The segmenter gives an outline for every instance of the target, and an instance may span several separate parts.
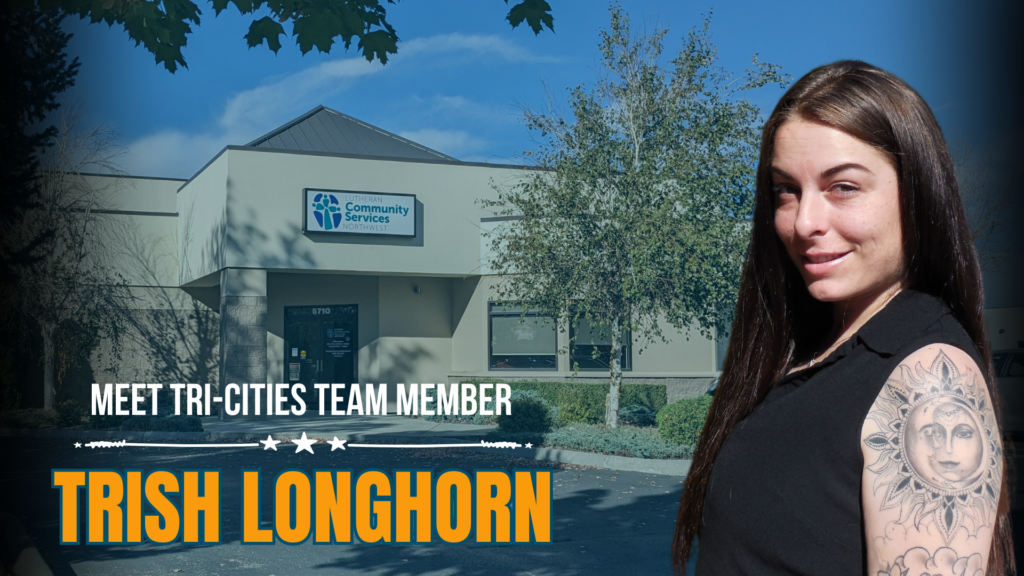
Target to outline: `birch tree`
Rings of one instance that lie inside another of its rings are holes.
[[[622,374],[620,354],[630,334],[643,343],[667,339],[662,330],[662,321],[684,332],[694,327],[703,337],[723,329],[734,304],[753,206],[754,170],[758,159],[761,117],[759,108],[743,97],[749,92],[773,83],[785,88],[788,79],[777,66],[753,59],[752,66],[737,77],[716,66],[716,50],[709,33],[710,15],[683,38],[681,51],[665,64],[661,63],[665,29],[633,35],[628,17],[619,6],[612,5],[610,28],[600,33],[600,72],[593,87],[577,86],[568,92],[568,114],[558,113],[550,103],[545,113],[524,108],[524,120],[539,146],[526,154],[539,167],[513,183],[495,186],[496,198],[481,204],[508,221],[487,233],[491,250],[490,269],[500,277],[495,289],[499,300],[523,303],[524,318],[528,308],[557,320],[561,332],[583,319],[610,344],[605,424],[617,427]]]

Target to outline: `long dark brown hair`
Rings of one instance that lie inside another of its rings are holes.
[[[843,131],[879,149],[888,156],[896,168],[900,196],[905,285],[943,300],[976,346],[994,403],[998,403],[989,344],[983,317],[983,296],[981,272],[948,146],[929,106],[914,89],[892,74],[864,62],[846,60],[815,68],[794,84],[781,99],[764,125],[759,165],[756,176],[755,204],[750,243],[744,264],[730,341],[719,383],[684,486],[673,539],[673,563],[676,574],[684,574],[694,539],[699,534],[707,485],[717,454],[730,431],[766,396],[775,381],[787,373],[796,361],[808,358],[831,327],[831,304],[814,300],[774,231],[774,197],[770,169],[776,132],[785,121],[796,118],[817,122]],[[1009,516],[1006,461],[987,574],[1004,574],[1014,566]]]

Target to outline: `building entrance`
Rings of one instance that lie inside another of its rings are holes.
[[[357,382],[358,318],[358,309],[356,305],[326,305],[322,306],[302,306],[284,307],[285,378],[290,383],[303,383],[306,388],[305,399],[307,403],[307,410],[316,409],[318,394],[313,387],[313,383],[337,383],[352,384]]]

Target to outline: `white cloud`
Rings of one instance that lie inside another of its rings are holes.
[[[486,55],[495,55],[506,61],[515,62],[562,62],[561,58],[543,55],[536,55],[501,37],[493,35],[466,35],[455,33],[413,39],[400,45],[398,56],[407,57],[413,57],[424,53],[434,56],[446,53],[462,53],[475,57]]]
[[[128,145],[129,156],[123,164],[132,175],[190,177],[227,145],[243,145],[314,107],[326,97],[350,87],[358,78],[379,72],[381,67],[361,59],[341,59],[320,64],[274,80],[261,86],[239,92],[229,97],[215,126],[207,131],[191,133],[175,130],[162,130],[135,140]]]
[[[263,85],[236,93],[227,98],[222,113],[210,129],[196,132],[162,129],[127,144],[129,154],[123,163],[127,171],[136,175],[153,176],[190,177],[226,145],[243,145],[305,112],[335,94],[351,87],[364,77],[384,73],[398,73],[403,67],[422,60],[456,52],[474,59],[484,58],[518,62],[554,62],[556,58],[536,55],[498,36],[447,34],[410,40],[401,44],[398,54],[385,66],[359,58],[343,58],[319,64],[295,73],[267,79]],[[403,133],[405,137],[453,156],[476,151],[485,145],[484,141],[464,131],[424,129]],[[433,110],[458,110],[476,116],[495,117],[494,111],[459,96],[442,96],[432,100]]]
[[[399,135],[410,140],[451,156],[458,157],[480,150],[486,146],[487,142],[472,135],[468,132],[457,130],[421,129],[422,130],[400,132]]]

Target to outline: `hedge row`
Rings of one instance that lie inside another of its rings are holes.
[[[706,395],[695,398],[683,399],[663,407],[656,416],[656,421],[659,433],[667,440],[679,444],[696,446],[705,422],[712,400],[711,396]]]
[[[546,433],[528,432],[511,433],[500,429],[487,434],[488,441],[514,441],[523,444],[530,442],[534,445],[632,457],[666,459],[683,459],[692,457],[693,450],[691,446],[677,444],[667,441],[654,429],[629,426],[623,426],[613,429],[597,424],[581,424],[577,423],[550,431]]]
[[[87,428],[101,430],[145,431],[190,432],[203,432],[202,420],[196,416],[175,415],[171,416],[98,416],[89,416]]]
[[[573,423],[585,423],[596,424],[604,421],[605,401],[608,391],[607,384],[571,382],[520,381],[507,382],[513,391],[532,392],[554,409],[552,416],[554,426],[562,426]],[[666,386],[659,384],[623,384],[620,394],[620,415],[636,414],[637,420],[629,423],[652,426],[653,422],[644,422],[644,415],[648,414],[652,415],[666,405]],[[494,418],[478,416],[476,418],[460,420],[481,424],[490,424],[495,422]],[[460,421],[459,417],[445,416],[429,416],[424,419],[447,421]],[[481,384],[482,378],[462,381],[468,384]],[[487,379],[491,382],[500,381],[500,379]],[[492,401],[487,408],[494,407]]]

